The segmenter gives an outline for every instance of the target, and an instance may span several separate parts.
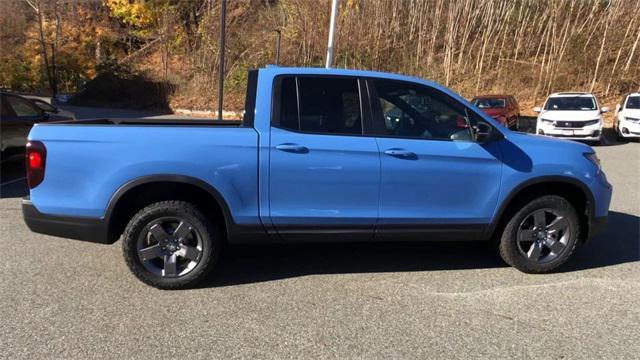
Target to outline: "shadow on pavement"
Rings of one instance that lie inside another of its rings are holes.
[[[203,286],[224,286],[267,281],[317,274],[331,274],[385,272],[403,272],[483,268],[492,268],[505,266],[486,242],[471,242],[439,243],[420,242],[412,243],[402,242],[400,243],[351,243],[303,244],[289,245],[285,244],[229,246],[226,252],[213,275]]]
[[[598,144],[590,144],[591,146],[596,147],[604,147],[622,145],[627,144],[625,143],[629,142],[619,138],[616,132],[613,128],[603,128],[602,139]]]
[[[603,233],[577,249],[572,259],[560,270],[569,271],[582,270],[607,266],[630,262],[640,261],[640,218],[634,215],[611,211],[610,210],[608,220],[608,225]]]
[[[439,270],[483,269],[505,267],[492,246],[485,242],[428,242],[410,243],[402,243],[295,244],[276,244],[229,246],[214,273],[202,286],[207,287],[226,286],[275,280],[317,274],[334,274],[384,272],[405,272]],[[572,259],[560,271],[568,272],[608,266],[640,260],[640,217],[616,212],[610,212],[608,225],[604,233],[584,245],[578,247]]]

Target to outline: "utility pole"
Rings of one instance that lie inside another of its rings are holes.
[[[280,53],[281,33],[281,30],[279,29],[275,29],[276,35],[275,61],[275,65],[279,65]]]
[[[330,24],[328,42],[327,48],[326,63],[325,67],[330,68],[332,64],[333,60],[334,45],[335,35],[336,19],[338,7],[338,0],[332,0],[332,4]]]
[[[218,119],[223,121],[223,102],[224,80],[224,62],[225,40],[225,32],[226,0],[221,0],[220,14],[219,35],[219,68],[218,91]]]

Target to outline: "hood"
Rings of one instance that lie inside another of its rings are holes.
[[[552,110],[548,110],[540,113],[538,118],[542,118],[555,121],[585,121],[592,120],[600,118],[600,114],[599,110],[587,111],[566,111]]]
[[[511,131],[506,135],[506,139],[512,142],[523,149],[527,150],[552,148],[561,153],[565,151],[574,151],[580,153],[593,152],[593,149],[588,145],[580,142],[541,135]]]
[[[621,116],[629,117],[633,118],[640,119],[640,109],[626,109],[620,112],[623,115]]]
[[[495,116],[499,115],[503,115],[506,113],[506,109],[504,108],[483,108],[485,109],[481,109],[484,113],[492,117]]]

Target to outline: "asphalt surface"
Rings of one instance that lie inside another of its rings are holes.
[[[19,197],[25,192],[19,165],[4,164],[0,206],[0,319],[0,358],[164,358],[176,356],[194,358],[462,358],[588,358],[635,359],[640,352],[640,143],[608,143],[596,148],[614,190],[609,225],[604,234],[579,249],[561,273],[537,276],[524,274],[502,264],[496,254],[482,243],[420,244],[344,244],[292,246],[250,246],[229,248],[215,272],[201,288],[187,291],[161,291],[144,285],[131,275],[122,260],[120,242],[107,246],[32,234],[22,222]]]

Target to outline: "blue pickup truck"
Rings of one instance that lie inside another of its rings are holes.
[[[225,243],[327,241],[495,240],[504,261],[526,273],[548,273],[569,259],[576,246],[597,234],[605,226],[612,190],[592,149],[584,144],[509,131],[450,90],[428,81],[394,74],[350,70],[268,67],[249,71],[244,119],[240,121],[145,119],[107,119],[39,124],[32,129],[26,149],[30,196],[23,200],[24,219],[33,232],[108,244],[122,237],[124,258],[134,275],[147,284],[166,290],[194,286],[214,267]]]

